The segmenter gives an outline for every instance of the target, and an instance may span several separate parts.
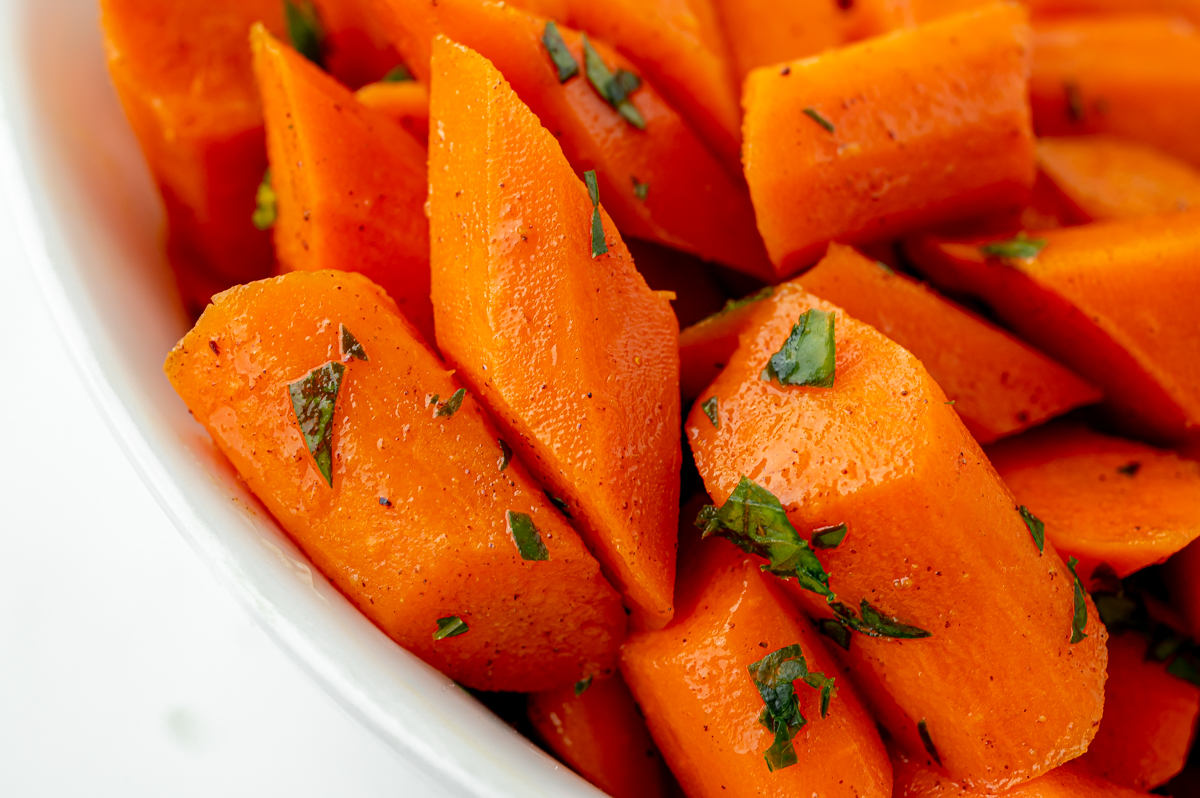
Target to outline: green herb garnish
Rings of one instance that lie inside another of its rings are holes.
[[[719,405],[719,401],[718,397],[714,395],[701,404],[703,411],[715,428],[719,429],[720,425]]]
[[[510,463],[513,455],[513,452],[510,446],[502,439],[497,439],[501,450],[501,457],[499,461],[499,471],[502,472],[506,470]]]
[[[714,314],[714,317],[719,316],[771,297],[774,292],[774,286],[766,286],[758,291],[745,297],[738,299],[731,299],[727,301],[721,310]]]
[[[1120,474],[1131,477],[1135,476],[1140,470],[1142,466],[1141,462],[1134,461],[1118,467],[1117,470]]]
[[[573,518],[566,501],[552,494],[547,489],[543,492],[553,506],[557,508],[561,512],[568,518]]]
[[[595,258],[608,252],[600,210],[598,181],[594,170],[585,171],[585,180],[593,208],[591,231],[591,257]]]
[[[344,325],[340,325],[340,346],[343,361],[351,359],[367,362],[369,359],[363,348],[357,339]]]
[[[640,79],[625,70],[618,70],[617,76],[612,73],[584,34],[582,38],[586,74],[589,82],[600,96],[634,127],[643,131],[647,125],[641,114],[628,98],[629,94],[641,85]]]
[[[271,170],[268,166],[256,193],[256,207],[251,217],[253,226],[260,231],[267,231],[275,225],[278,217],[278,209],[277,205],[278,197],[272,186],[272,179]]]
[[[394,67],[385,74],[380,80],[380,82],[386,83],[407,82],[415,81],[415,78],[406,66],[402,64]]]
[[[302,379],[289,384],[288,388],[295,416],[300,427],[305,443],[324,479],[332,488],[332,455],[333,419],[336,402],[346,367],[342,363],[331,362],[312,370]]]
[[[918,732],[923,745],[925,749],[936,763],[941,767],[942,761],[928,730],[926,720],[922,719],[917,723]]]
[[[1044,553],[1045,538],[1044,523],[1039,519],[1025,506],[1022,505],[1018,507],[1019,514],[1027,527],[1039,551]]]
[[[817,628],[820,633],[832,640],[839,646],[848,652],[850,649],[851,633],[849,629],[838,620],[826,618],[817,621]]]
[[[577,697],[581,696],[584,692],[588,690],[592,684],[593,680],[593,675],[588,675],[585,679],[581,680],[574,685],[574,695]]]
[[[457,616],[450,616],[437,619],[438,630],[432,634],[433,640],[440,640],[464,634],[469,631],[469,627],[462,619]]]
[[[635,196],[639,200],[644,202],[648,195],[648,191],[649,187],[648,183],[640,182],[636,176],[631,176],[631,179]]]
[[[887,264],[881,261],[877,260],[874,261],[875,265],[883,271],[890,276],[894,276],[896,273],[894,269]]]
[[[829,133],[834,133],[836,129],[835,126],[815,109],[811,107],[807,107],[803,109],[803,113],[815,122]]]
[[[792,741],[807,721],[800,711],[798,698],[795,694],[794,682],[801,680],[821,693],[820,702],[822,718],[826,717],[834,688],[834,680],[819,672],[810,672],[800,646],[794,643],[768,655],[761,660],[748,666],[748,670],[766,706],[758,719],[774,736],[774,741],[763,755],[771,771],[794,765],[798,762]]]
[[[460,409],[466,394],[466,389],[460,388],[447,400],[443,403],[439,403],[437,395],[434,396],[433,401],[437,406],[435,417],[442,418],[448,418],[452,416]]]
[[[549,561],[549,554],[537,528],[528,514],[511,511],[507,511],[507,523],[522,559],[529,561]]]
[[[569,79],[579,74],[579,65],[570,52],[556,24],[552,21],[547,21],[543,32],[542,41],[556,68],[560,83],[564,83]]]
[[[845,537],[848,531],[848,526],[845,522],[838,525],[820,528],[814,531],[812,537],[812,547],[815,549],[830,549],[835,548],[841,544]]]
[[[802,315],[779,351],[771,356],[764,374],[765,379],[775,379],[782,386],[800,386],[833,387],[835,380],[836,368],[835,319],[834,313],[812,308]]]
[[[887,615],[872,605],[865,598],[860,601],[860,618],[851,607],[840,602],[831,602],[830,605],[837,617],[850,629],[870,637],[897,639],[921,639],[931,637],[931,632],[902,622],[894,616]]]
[[[1048,243],[1045,239],[1031,239],[1023,231],[1010,240],[992,242],[979,247],[979,251],[986,256],[1009,260],[1023,259],[1027,260],[1036,258]]]
[[[294,49],[317,66],[324,68],[324,47],[325,31],[317,10],[311,0],[284,0],[284,12],[288,35]]]
[[[1072,556],[1067,560],[1067,566],[1074,579],[1074,610],[1072,626],[1071,644],[1076,644],[1088,636],[1085,632],[1088,616],[1084,589],[1082,583],[1075,570],[1078,560]]]

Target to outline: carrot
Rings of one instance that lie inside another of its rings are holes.
[[[1187,298],[1200,295],[1200,212],[1190,212],[1042,231],[1033,240],[948,240],[926,237],[908,243],[907,251],[921,272],[942,289],[981,297],[1011,329],[1103,390],[1115,421],[1140,433],[1168,442],[1194,435],[1200,420],[1200,361],[1195,348],[1200,322]]]
[[[774,287],[768,287],[736,300],[729,300],[721,310],[686,328],[680,332],[681,392],[685,398],[696,398],[715,380],[736,349],[739,335],[749,323],[757,306],[758,301],[771,295]]]
[[[427,145],[429,128],[429,101],[428,90],[426,86],[414,80],[390,82],[377,82],[366,85],[355,92],[355,97],[361,104],[385,114],[415,137],[423,146]]]
[[[821,536],[817,566],[801,557],[807,541],[778,549],[772,568],[806,581],[785,583],[812,612],[828,618],[830,611],[864,632],[850,639],[846,661],[881,723],[910,751],[936,749],[949,775],[976,789],[1001,790],[1032,778],[1085,751],[1102,711],[1106,635],[1083,591],[1050,543],[1041,552],[1011,496],[928,373],[912,355],[873,329],[788,282],[760,303],[729,364],[692,410],[684,430],[708,492],[723,509],[702,519],[708,533],[738,537],[739,507],[754,508],[754,523],[782,541],[795,540],[796,530]]]
[[[1200,168],[1200,141],[1190,132],[1200,126],[1200,110],[1192,100],[1200,90],[1200,37],[1192,26],[1170,15],[1131,14],[1090,17],[1074,17],[1040,21],[1035,25],[1034,42],[1035,57],[1030,89],[1035,128],[1040,136],[1052,136],[1109,133],[1148,145]]]
[[[430,38],[439,32],[487,57],[511,84],[517,95],[555,135],[578,177],[594,169],[605,204],[624,236],[657,242],[767,279],[775,275],[755,226],[754,211],[742,178],[729,175],[700,139],[647,81],[631,94],[622,108],[646,127],[642,131],[599,95],[587,77],[581,35],[561,25],[555,28],[564,46],[564,72],[560,72],[544,42],[548,22],[503,4],[474,0],[441,0],[434,6],[423,0],[378,0],[381,16],[411,68],[420,76],[428,76]],[[589,43],[610,71],[623,70],[633,76],[634,66],[597,40]],[[569,63],[573,63],[578,74],[560,79],[570,71]]]
[[[412,136],[384,115],[359,104],[351,93],[295,51],[276,40],[260,26],[251,36],[267,124],[272,186],[277,198],[278,215],[274,227],[276,249],[284,271],[344,270],[361,272],[387,291],[427,340],[433,341],[433,311],[429,296],[429,231],[423,208],[427,198],[426,151]]]
[[[1122,578],[1153,564],[1162,562],[1200,536],[1200,464],[1179,458],[1176,454],[1135,442],[1096,433],[1076,424],[1056,424],[1000,443],[988,450],[989,459],[1020,502],[1045,524],[1047,535],[1064,555],[1073,555],[1079,560],[1078,573],[1087,584],[1095,568],[1105,562]]]
[[[720,308],[725,302],[725,290],[714,275],[709,265],[686,253],[647,242],[631,239],[626,243],[639,272],[652,290],[666,292],[675,295],[671,303],[680,326],[697,322]]]
[[[1036,779],[1002,793],[1001,798],[1146,798],[1147,793],[1123,787],[1095,776],[1078,761],[1065,764]],[[893,759],[895,778],[894,795],[900,798],[984,798],[987,794],[968,790],[937,771],[898,753]]]
[[[128,119],[138,139],[166,208],[168,224],[167,255],[182,287],[187,310],[197,315],[209,301],[210,295],[235,284],[268,276],[274,264],[270,236],[252,225],[257,189],[267,165],[262,116],[245,38],[252,23],[261,20],[275,33],[284,29],[280,0],[102,0],[101,11],[109,69]]]
[[[318,569],[385,634],[454,680],[481,690],[545,691],[611,671],[625,622],[618,598],[603,579],[598,566],[487,421],[473,395],[463,391],[382,291],[357,273],[298,272],[232,289],[218,296],[168,358],[165,369],[173,386],[252,490]]]
[[[674,794],[672,779],[656,748],[629,690],[618,675],[602,681],[587,682],[529,696],[527,712],[533,727],[552,752],[575,771],[613,798],[666,798]]]
[[[1068,201],[1080,221],[1130,218],[1174,212],[1200,206],[1200,171],[1176,159],[1139,144],[1108,136],[1041,138],[1037,146],[1039,168]]]
[[[324,68],[346,86],[355,89],[379,80],[402,63],[400,57],[379,26],[371,8],[371,0],[313,0],[323,34],[321,45],[321,63]],[[301,3],[305,0],[282,0],[284,2]]]
[[[1028,203],[1019,216],[1007,218],[1009,225],[999,224],[995,230],[988,230],[1000,236],[1011,235],[1024,231],[1036,231],[1086,223],[1091,220],[1083,215],[1077,206],[1068,198],[1043,169],[1039,169],[1037,177]]]
[[[1140,790],[1150,790],[1163,785],[1182,770],[1187,760],[1200,710],[1200,687],[1168,673],[1165,663],[1156,661],[1148,651],[1150,641],[1138,633],[1126,633],[1109,638],[1109,658],[1104,717],[1094,740],[1079,762],[1102,777],[1117,784]]]
[[[635,623],[661,626],[671,619],[680,464],[677,325],[666,296],[650,291],[636,269],[611,219],[572,171],[553,136],[520,101],[499,72],[480,54],[442,38],[435,39],[431,104],[430,191],[433,291],[438,343],[463,380],[493,412],[516,451],[560,501],[636,614]]]
[[[1026,11],[1014,4],[995,4],[975,13],[961,15],[780,66],[756,70],[747,78],[744,96],[744,165],[759,226],[769,254],[783,276],[793,274],[818,259],[831,240],[855,243],[887,238],[910,229],[1023,204],[1034,181],[1034,145],[1026,96],[1030,53]]]
[[[1193,637],[1200,639],[1200,543],[1194,541],[1169,559],[1164,569],[1164,576],[1169,588],[1173,603],[1180,611],[1189,632]]]
[[[1131,12],[1148,12],[1175,15],[1200,25],[1200,3],[1196,0],[1024,0],[1034,15],[1050,17],[1072,14],[1125,14]]]
[[[821,795],[830,797],[886,798],[892,794],[888,757],[873,723],[851,685],[840,674],[812,626],[754,561],[720,541],[705,541],[697,561],[681,574],[679,613],[674,623],[662,630],[631,635],[622,649],[621,671],[639,703],[658,747],[689,797]],[[751,667],[792,645],[803,656],[808,672],[833,678],[836,687],[825,713],[821,712],[822,693],[793,673],[795,696],[801,716],[807,721],[790,741],[793,757],[763,722],[764,701],[755,674]]]

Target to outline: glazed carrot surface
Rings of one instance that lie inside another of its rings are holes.
[[[1077,761],[1063,765],[1038,778],[1000,794],[1004,798],[1146,798],[1149,793],[1122,786],[1098,777]],[[900,755],[894,760],[895,784],[893,795],[897,798],[983,798],[986,794],[969,790],[932,768]]]
[[[355,92],[355,97],[361,104],[381,112],[399,124],[423,145],[427,145],[429,129],[429,94],[426,86],[414,80],[407,81],[379,82],[367,84]]]

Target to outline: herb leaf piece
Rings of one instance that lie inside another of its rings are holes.
[[[394,67],[385,74],[380,80],[380,82],[388,83],[405,82],[410,82],[416,79],[405,65],[401,64]]]
[[[774,286],[767,286],[754,293],[738,299],[733,299],[727,300],[724,306],[713,316],[719,316],[771,297],[774,292]]]
[[[300,427],[306,446],[313,457],[320,472],[328,484],[332,487],[332,456],[333,418],[337,399],[346,367],[342,363],[330,362],[311,371],[301,379],[289,384],[288,388],[295,416]]]
[[[702,509],[696,522],[705,537],[715,534],[730,540],[746,552],[762,556],[770,560],[762,569],[784,578],[796,578],[802,588],[826,597],[833,595],[828,585],[828,575],[806,541],[796,532],[777,497],[744,476],[721,508],[709,505]]]
[[[324,47],[325,31],[316,8],[311,0],[284,0],[284,11],[287,30],[290,41],[295,50],[318,66],[324,68]]]
[[[561,512],[569,519],[573,517],[569,510],[569,506],[566,501],[552,494],[547,490],[543,492],[553,506]]]
[[[701,407],[703,411],[715,428],[720,428],[719,402],[719,398],[714,395],[702,403]]]
[[[1027,527],[1039,551],[1044,553],[1045,538],[1044,523],[1039,519],[1023,504],[1018,507],[1019,514]]]
[[[614,75],[594,48],[585,33],[582,37],[585,71],[589,82],[600,96],[635,128],[644,131],[646,124],[640,112],[628,99],[628,95],[641,86],[641,79],[625,70],[620,70]]]
[[[820,691],[821,718],[826,717],[833,692],[835,680],[817,672],[810,672],[800,646],[795,644],[781,648],[747,667],[765,705],[758,721],[774,734],[774,741],[764,754],[769,770],[773,771],[798,763],[792,740],[808,721],[800,711],[794,685],[795,681],[803,681],[811,687]]]
[[[817,628],[820,633],[833,641],[840,647],[847,651],[850,651],[851,632],[843,623],[835,619],[826,618],[817,621]]]
[[[631,176],[631,180],[633,187],[635,197],[640,201],[645,201],[648,195],[649,185],[650,184],[639,181],[636,176]]]
[[[1011,239],[993,242],[980,246],[979,250],[983,255],[1007,260],[1032,259],[1036,258],[1046,246],[1048,242],[1044,239],[1032,239],[1027,237],[1025,233],[1021,232]]]
[[[803,113],[815,122],[829,133],[834,133],[836,129],[835,126],[815,109],[811,107],[807,107],[803,109]]]
[[[585,678],[577,682],[574,687],[574,695],[578,697],[588,690],[592,684],[593,680],[593,675],[589,675]]]
[[[1081,581],[1076,572],[1078,561],[1073,555],[1066,563],[1074,579],[1074,611],[1072,621],[1072,632],[1070,643],[1076,644],[1089,636],[1084,631],[1087,625],[1088,615],[1084,589]]]
[[[432,634],[433,640],[440,640],[464,634],[469,631],[469,627],[462,619],[457,616],[450,616],[437,619],[438,630]]]
[[[550,559],[548,551],[537,528],[528,514],[511,511],[507,511],[507,524],[522,559],[528,561],[546,561]]]
[[[848,526],[845,522],[838,525],[820,528],[814,531],[812,537],[812,547],[815,549],[830,549],[835,548],[841,544],[845,537],[848,531]]]
[[[941,766],[943,762],[928,730],[926,720],[922,719],[917,724],[919,736],[925,749],[936,763]]]
[[[499,466],[499,471],[502,472],[507,469],[511,461],[513,454],[511,447],[502,439],[497,439],[501,450],[501,457],[498,462]]]
[[[931,637],[933,633],[915,626],[903,623],[893,616],[887,615],[872,605],[865,598],[860,601],[860,618],[851,607],[839,602],[834,602],[830,604],[836,616],[850,629],[870,637],[898,639],[921,639]]]
[[[273,188],[271,171],[269,167],[265,171],[263,178],[256,192],[256,206],[251,218],[254,227],[260,231],[267,231],[275,225],[278,215],[277,195]]]
[[[779,351],[770,358],[765,373],[768,379],[774,378],[781,386],[800,386],[833,387],[836,374],[835,314],[813,308],[801,315]]]
[[[579,65],[570,52],[556,24],[552,21],[547,21],[543,30],[542,41],[556,68],[560,83],[564,83],[569,79],[579,74]]]
[[[595,258],[608,252],[599,204],[599,188],[595,170],[590,170],[585,173],[585,181],[593,208],[591,231],[591,257]]]
[[[1124,465],[1120,466],[1116,469],[1119,473],[1125,476],[1133,477],[1140,471],[1142,464],[1137,461],[1133,461]]]
[[[352,359],[368,362],[369,359],[365,351],[355,336],[354,336],[344,324],[340,326],[340,347],[343,360]]]
[[[460,387],[450,398],[443,403],[438,403],[435,395],[433,402],[437,404],[437,408],[435,413],[435,417],[442,418],[447,418],[452,416],[460,409],[466,394],[466,389]]]

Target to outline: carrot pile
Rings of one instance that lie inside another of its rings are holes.
[[[1200,70],[1200,4],[1186,0],[804,0],[797,2],[574,0],[101,0],[111,76],[167,207],[166,255],[195,324],[166,359],[166,375],[197,421],[312,563],[389,638],[471,690],[522,694],[520,725],[576,772],[614,796],[1135,796],[1165,785],[1184,794],[1200,701],[1200,166],[1195,133]]]

